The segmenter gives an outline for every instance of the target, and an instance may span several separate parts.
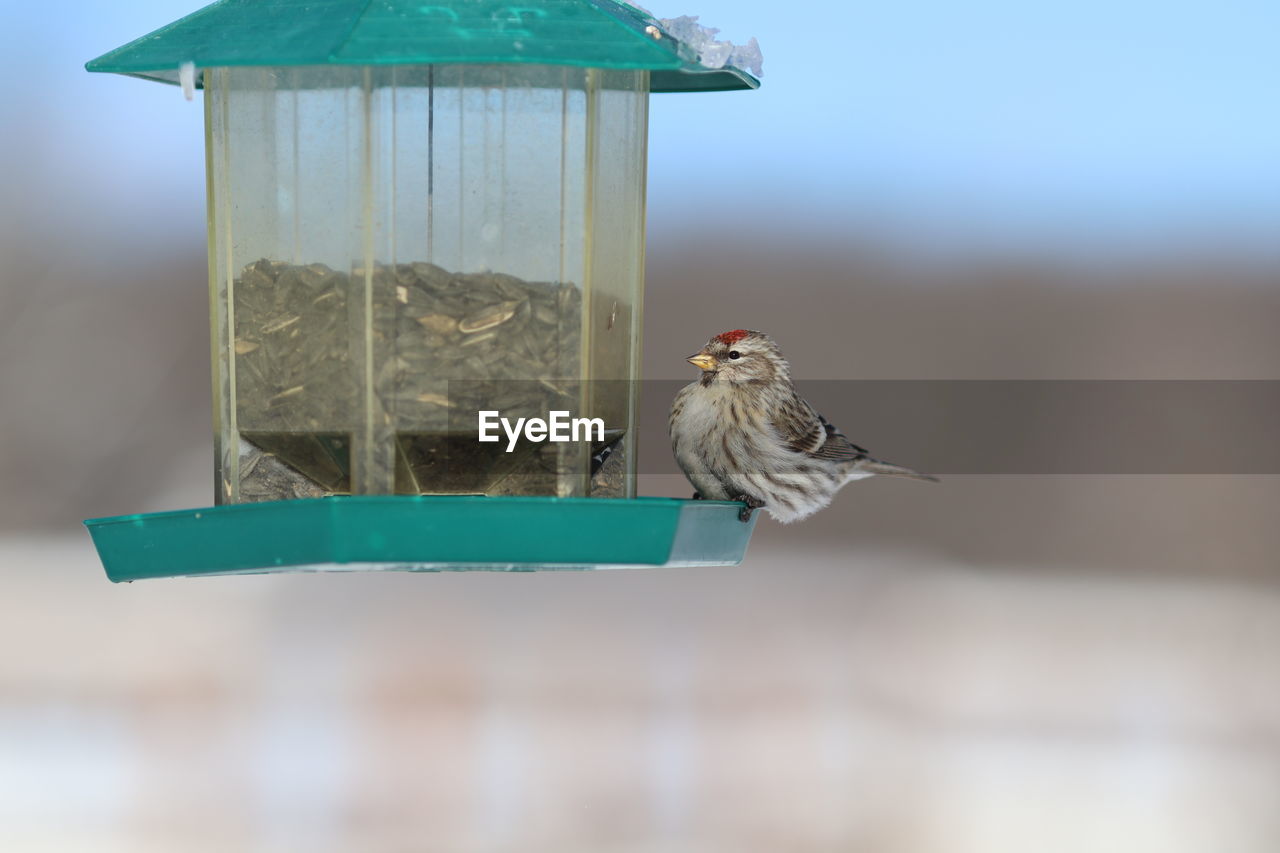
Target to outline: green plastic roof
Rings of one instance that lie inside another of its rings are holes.
[[[636,8],[615,0],[442,0],[425,3],[420,0],[221,0],[87,63],[88,71],[120,73],[176,84],[181,63],[192,62],[196,67],[480,63],[526,63],[650,71],[652,92],[715,91],[757,88],[760,82],[743,70],[730,66],[714,70],[701,66],[695,53],[663,30],[658,22]]]

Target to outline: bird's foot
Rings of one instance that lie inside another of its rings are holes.
[[[699,491],[695,491],[692,496],[691,500],[703,500],[703,497]]]
[[[737,496],[734,500],[746,505],[739,511],[739,520],[745,523],[749,522],[754,511],[765,506],[763,501],[753,497],[744,494]]]

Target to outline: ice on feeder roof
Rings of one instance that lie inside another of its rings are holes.
[[[669,34],[698,54],[699,63],[704,67],[718,69],[730,65],[749,71],[757,77],[763,76],[762,66],[763,58],[757,39],[753,37],[744,45],[736,45],[729,41],[719,41],[714,37],[721,31],[717,28],[709,27],[698,23],[700,16],[683,15],[676,18],[657,18],[649,9],[635,3],[626,3],[631,7],[658,21]]]
[[[720,32],[718,28],[708,27],[698,23],[699,16],[683,15],[673,19],[660,19],[661,26],[673,36],[698,54],[700,63],[705,67],[717,69],[730,65],[748,70],[757,77],[762,76],[762,63],[763,59],[757,39],[753,36],[746,45],[736,45],[728,41],[719,41],[714,37]]]

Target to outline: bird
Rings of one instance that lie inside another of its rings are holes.
[[[755,510],[762,508],[774,519],[785,524],[805,518],[826,507],[846,483],[878,474],[935,482],[935,477],[872,457],[868,451],[852,442],[798,394],[792,383],[790,366],[773,339],[761,331],[738,329],[718,334],[687,360],[702,371],[700,377],[676,394],[669,417],[669,432],[676,461],[696,490],[694,499],[739,501],[745,504],[738,516],[747,523]]]

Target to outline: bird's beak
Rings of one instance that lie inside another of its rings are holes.
[[[687,361],[702,370],[709,371],[715,368],[717,363],[714,357],[705,351],[701,351],[693,356],[688,357]]]

